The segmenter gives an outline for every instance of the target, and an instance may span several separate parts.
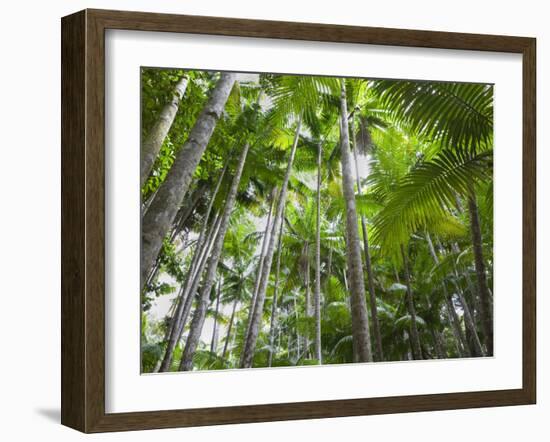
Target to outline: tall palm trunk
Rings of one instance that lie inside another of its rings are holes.
[[[157,120],[142,143],[141,148],[141,178],[140,185],[143,186],[148,177],[164,141],[171,127],[177,112],[180,103],[185,93],[188,83],[188,77],[185,73],[175,86],[170,99],[163,108]]]
[[[277,314],[278,310],[277,306],[278,300],[279,282],[281,259],[282,240],[282,236],[283,222],[281,225],[279,232],[278,245],[276,265],[276,269],[274,285],[274,289],[271,313],[270,329],[269,336],[269,347],[268,366],[271,367],[273,358],[274,348],[274,334],[277,327]]]
[[[300,355],[301,337],[299,333],[297,324],[298,324],[299,317],[296,298],[295,296],[293,302],[293,307],[295,319],[295,338],[296,346],[295,351],[296,349],[295,356],[296,364],[298,363]]]
[[[341,151],[342,185],[346,208],[346,248],[350,283],[353,344],[354,350],[354,359],[359,362],[372,362],[372,356],[368,316],[366,306],[364,280],[362,265],[360,239],[358,233],[358,225],[349,140],[347,105],[346,98],[345,80],[341,80],[340,115],[341,122],[340,126],[341,132],[340,143]]]
[[[160,186],[154,199],[142,219],[141,243],[142,247],[141,254],[140,287],[143,289],[147,277],[154,263],[161,248],[164,237],[168,234],[178,210],[182,203],[189,187],[193,175],[207,146],[216,124],[222,113],[236,77],[235,73],[222,73],[220,78],[190,133],[187,140],[179,152],[164,182]]]
[[[465,298],[462,290],[459,285],[455,283],[456,293],[458,297],[459,301],[462,306],[464,313],[464,320],[467,331],[472,339],[466,339],[469,344],[471,341],[471,351],[472,355],[477,357],[481,356],[485,356],[485,352],[482,347],[476,328],[471,311],[467,302]]]
[[[434,343],[434,347],[436,351],[437,356],[439,359],[443,359],[447,356],[444,348],[442,336],[440,331],[435,328],[435,326],[429,326],[429,330],[432,336]],[[428,308],[431,313],[436,314],[439,318],[440,311],[434,308],[434,307],[430,300],[430,297],[426,295],[425,297]]]
[[[200,280],[200,276],[205,265],[204,261],[208,255],[207,252],[210,245],[209,239],[214,238],[215,227],[218,223],[214,223],[208,238],[206,238],[209,218],[216,198],[227,169],[229,161],[227,161],[219,177],[209,203],[204,219],[203,227],[201,229],[193,257],[187,273],[185,282],[181,289],[177,308],[173,319],[170,326],[170,332],[166,350],[160,369],[163,372],[169,370],[173,356],[173,352],[181,336],[181,332],[185,323],[191,307],[194,291],[193,287],[197,276],[199,280],[195,283],[197,287]],[[203,264],[201,270],[201,261]],[[206,244],[206,248],[202,247]]]
[[[275,245],[280,224],[281,223],[286,202],[286,198],[290,176],[298,142],[302,119],[302,115],[300,115],[297,125],[294,139],[288,161],[286,172],[281,186],[271,233],[262,271],[261,278],[256,301],[250,323],[250,332],[245,342],[242,353],[240,363],[240,368],[249,368],[252,366],[253,358],[258,336],[260,329],[266,292],[273,258]]]
[[[431,335],[434,342],[434,346],[436,353],[438,359],[445,359],[446,355],[442,344],[441,337],[438,332],[438,331],[431,327],[430,330]]]
[[[172,229],[170,236],[171,243],[176,237],[183,229],[186,223],[194,212],[199,202],[205,194],[209,186],[206,182],[201,182],[197,187],[190,197],[188,203],[184,202],[182,206],[179,210],[176,216]]]
[[[377,359],[382,362],[384,359],[380,326],[378,318],[376,296],[374,284],[374,278],[368,238],[368,233],[365,216],[361,214],[361,225],[363,237],[363,245],[365,257],[365,264],[367,273],[367,277],[372,324],[376,346]],[[362,193],[362,188],[359,173],[357,151],[357,141],[355,131],[355,118],[352,116],[352,124],[353,148],[355,166],[357,190],[360,196]]]
[[[230,339],[233,325],[237,306],[239,297],[236,297],[233,303],[232,310],[226,336],[223,350],[222,355],[222,359],[225,358],[227,352]]]
[[[245,342],[247,341],[250,333],[251,320],[255,306],[259,288],[265,257],[266,250],[269,239],[269,233],[272,226],[271,225],[272,212],[275,200],[276,190],[273,190],[272,198],[269,209],[265,228],[264,231],[262,244],[258,266],[256,274],[255,284],[253,294],[251,299],[250,308],[248,313],[247,324],[247,329],[245,335]]]
[[[443,282],[442,287],[446,307],[449,320],[455,339],[458,353],[460,357],[469,356],[469,352],[465,338],[452,300],[452,296],[448,292],[445,282]],[[435,250],[430,234],[426,231],[426,239],[431,257],[435,265],[439,264],[439,258]]]
[[[192,367],[193,358],[201,335],[204,322],[210,294],[214,281],[220,257],[222,253],[225,236],[229,226],[230,217],[234,207],[242,173],[250,145],[246,143],[239,157],[238,162],[221,217],[220,226],[214,245],[211,252],[207,270],[203,284],[200,293],[199,302],[194,313],[189,334],[187,338],[185,347],[180,364],[180,370],[186,371],[190,371]]]
[[[473,194],[468,199],[468,204],[470,216],[470,223],[475,265],[480,301],[480,314],[482,321],[482,327],[488,357],[493,355],[493,321],[491,311],[491,303],[488,285],[485,265],[482,248],[482,237],[477,204]]]
[[[303,256],[305,260],[305,287],[306,291],[305,296],[305,308],[304,310],[306,321],[310,321],[308,319],[311,315],[311,295],[310,272],[309,242],[306,242],[304,247]],[[310,347],[309,330],[304,333],[304,356],[307,360],[309,357]]]
[[[170,242],[173,242],[176,237],[182,230],[184,225],[197,207],[198,203],[205,193],[207,189],[207,185],[203,183],[198,185],[190,197],[182,205],[179,210],[170,234]],[[159,254],[146,280],[146,285],[150,285],[156,276],[160,266],[161,255]],[[141,212],[144,213],[146,209]]]
[[[305,301],[305,314],[306,318],[311,316],[311,292],[310,275],[309,242],[306,242],[304,246],[303,258],[305,259],[305,276],[304,274],[306,292]]]
[[[416,317],[416,312],[414,304],[410,274],[408,254],[403,245],[401,245],[401,250],[403,261],[404,272],[406,287],[406,298],[408,312],[411,318],[410,331],[410,338],[412,346],[413,356],[416,361],[422,359],[422,353],[421,346],[417,324]]]
[[[458,353],[460,357],[470,357],[471,353],[468,345],[457,314],[455,309],[453,300],[446,290],[444,292],[447,312],[452,329],[455,339]]]
[[[182,288],[179,295],[180,301],[173,320],[171,324],[170,337],[168,341],[163,360],[160,367],[159,371],[164,372],[169,371],[172,361],[174,350],[180,340],[194,301],[196,292],[198,288],[202,275],[208,261],[209,253],[213,246],[220,225],[221,217],[216,215],[215,220],[209,230],[207,238],[200,250],[196,251],[197,260],[198,264],[195,271],[193,271],[194,266],[192,265],[186,277],[186,283]]]
[[[321,254],[321,195],[322,149],[322,145],[320,142],[318,146],[317,171],[316,208],[317,209],[316,224],[316,240],[315,263],[315,282],[314,305],[315,329],[315,344],[314,348],[315,354],[315,359],[322,365],[321,339],[321,270],[320,272],[321,260],[320,256]]]
[[[221,288],[222,278],[220,277],[218,281],[217,293],[216,298],[216,302],[214,320],[212,335],[211,344],[210,349],[211,353],[216,353],[217,349],[218,333],[218,319],[220,302],[221,294]]]
[[[467,286],[467,290],[470,295],[470,299],[473,305],[473,316],[474,322],[478,322],[481,324],[480,312],[481,310],[480,300],[478,295],[477,290],[472,281],[470,275],[467,271],[462,274],[466,282]],[[457,243],[453,243],[451,247],[453,252],[460,255],[460,249]],[[458,280],[461,276],[455,262],[453,265],[455,276]]]

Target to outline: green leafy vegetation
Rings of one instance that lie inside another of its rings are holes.
[[[357,79],[269,74],[243,74],[146,68],[142,69],[142,158],[152,158],[141,173],[142,190],[142,373],[156,372],[477,357],[493,355],[492,294],[493,257],[492,206],[493,86],[477,84]]]

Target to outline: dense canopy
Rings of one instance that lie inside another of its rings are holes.
[[[493,86],[476,84],[198,71],[142,68],[142,134],[141,157],[142,224],[141,295],[142,317],[142,373],[156,372],[453,358],[489,356],[493,353],[492,294],[492,202]]]

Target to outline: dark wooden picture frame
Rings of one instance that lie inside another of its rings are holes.
[[[536,402],[536,193],[536,42],[533,38],[299,23],[100,10],[85,10],[62,18],[62,341],[62,424],[84,432],[97,432],[333,417],[529,404]],[[123,413],[105,413],[105,404],[105,103],[105,29],[152,31],[299,40],[515,53],[523,55],[523,319],[523,385],[520,389],[323,401]]]

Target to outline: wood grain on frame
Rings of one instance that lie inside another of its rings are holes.
[[[86,432],[114,431],[347,416],[528,404],[536,403],[536,307],[535,303],[536,269],[536,128],[535,71],[536,46],[533,38],[332,25],[100,10],[85,10],[62,19],[62,295],[62,424]],[[509,52],[523,54],[523,385],[522,389],[276,404],[105,414],[105,206],[105,136],[104,37],[106,29],[118,29],[351,43],[466,50]]]

